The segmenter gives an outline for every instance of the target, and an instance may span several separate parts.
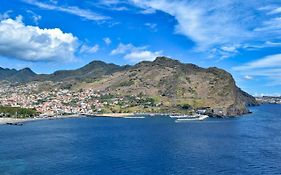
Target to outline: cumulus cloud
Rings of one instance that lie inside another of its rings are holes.
[[[6,19],[10,17],[10,13],[13,13],[11,12],[13,11],[9,10],[1,14],[0,12],[0,20]]]
[[[53,10],[62,12],[70,14],[81,17],[85,19],[90,20],[97,21],[110,19],[110,17],[98,14],[90,10],[84,9],[82,9],[76,6],[58,6],[56,2],[56,4],[52,4],[40,2],[36,0],[22,0],[27,3],[38,7],[44,9],[49,10]]]
[[[130,43],[131,44],[124,44],[120,43],[116,49],[112,50],[111,55],[123,55],[125,59],[126,59],[132,62],[147,61],[151,61],[155,59],[156,57],[161,56],[162,52],[163,51],[149,51],[146,46],[141,47],[137,47]]]
[[[18,16],[15,20],[11,19],[5,19],[0,22],[0,56],[17,59],[32,61],[57,61],[62,60],[67,61],[72,60],[75,58],[74,54],[77,47],[77,43],[78,39],[70,33],[65,33],[58,28],[50,29],[42,29],[38,27],[25,25],[22,21],[22,17]]]
[[[136,47],[131,44],[126,44],[120,43],[117,48],[111,51],[111,55],[125,54],[126,53],[129,51],[134,49]]]
[[[156,57],[160,56],[162,52],[160,51],[154,52],[146,50],[136,50],[138,51],[134,51],[129,53],[124,56],[124,58],[130,60],[131,62],[148,61],[153,61]]]

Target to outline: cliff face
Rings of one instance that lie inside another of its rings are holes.
[[[218,116],[231,116],[244,114],[249,112],[247,106],[257,104],[254,98],[237,87],[233,78],[229,73],[221,69],[213,68],[204,69],[192,64],[183,64],[178,61],[164,57],[160,57],[152,62],[142,62],[124,71],[120,71],[113,74],[113,75],[104,77],[101,81],[91,84],[90,87],[99,90],[109,92],[114,94],[133,95],[141,94],[153,97],[166,107],[170,108],[172,113],[174,107],[181,105],[190,105],[193,109],[204,108],[208,108],[211,115]]]

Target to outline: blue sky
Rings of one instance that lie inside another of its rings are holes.
[[[280,95],[281,91],[281,0],[269,0],[265,1],[255,0],[151,0],[43,0],[1,0],[0,5],[0,67],[20,69],[28,66],[37,73],[51,73],[59,69],[74,69],[82,66],[93,60],[101,60],[121,65],[128,64],[134,64],[143,60],[153,60],[156,56],[165,55],[179,60],[186,63],[193,63],[203,67],[220,67],[232,73],[238,85],[244,90],[254,95],[266,94],[275,95]]]

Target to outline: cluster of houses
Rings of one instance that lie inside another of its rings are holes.
[[[277,97],[279,96],[263,96],[259,97],[256,97],[256,100],[261,103],[265,103],[276,104],[281,104],[281,96]]]
[[[76,92],[64,89],[55,88],[51,90],[38,91],[38,89],[42,84],[36,82],[27,84],[15,86],[9,86],[6,84],[0,86],[0,105],[3,106],[19,107],[24,108],[34,108],[43,116],[69,115],[67,114],[85,114],[90,115],[101,110],[102,106],[108,103],[101,102],[100,97],[107,94],[105,94],[91,90],[92,89]]]
[[[42,82],[34,82],[32,83],[17,85],[18,86],[4,84],[0,85],[0,106],[6,106],[37,109],[35,110],[40,113],[40,117],[46,117],[62,115],[92,115],[98,113],[107,108],[118,105],[122,108],[126,108],[133,104],[137,104],[137,101],[142,101],[142,98],[137,96],[131,96],[127,98],[114,96],[108,93],[97,91],[90,89],[74,91],[67,89],[60,88],[51,82],[50,81],[52,87],[50,91],[48,88],[42,91]],[[151,101],[145,101],[144,105],[152,105]]]

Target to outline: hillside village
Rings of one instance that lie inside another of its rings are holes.
[[[143,110],[148,108],[147,112],[153,112],[152,108],[161,106],[161,104],[155,104],[155,101],[151,98],[146,97],[142,96],[118,96],[107,93],[96,91],[90,89],[86,90],[72,91],[68,89],[55,88],[49,91],[48,90],[40,91],[39,87],[43,85],[55,86],[61,83],[45,82],[34,82],[16,86],[8,84],[1,83],[0,88],[0,106],[6,106],[26,108],[31,109],[35,109],[39,112],[41,117],[45,117],[61,115],[69,115],[73,114],[80,115],[82,114],[87,115],[92,115],[100,113],[135,113],[147,110]]]
[[[104,113],[178,113],[191,114],[202,108],[208,109],[208,114],[216,116],[232,116],[245,114],[249,112],[246,106],[257,104],[255,98],[245,92],[237,87],[232,75],[224,70],[215,67],[207,68],[202,68],[193,64],[186,64],[170,58],[164,57],[158,57],[153,61],[144,61],[131,66],[121,66],[99,61],[93,61],[83,67],[73,70],[60,70],[50,74],[36,74],[30,69],[26,68],[21,70],[1,69],[0,74],[0,106],[17,107],[32,109],[36,109],[42,116],[68,115],[73,114],[78,115],[82,114],[89,115]]]

